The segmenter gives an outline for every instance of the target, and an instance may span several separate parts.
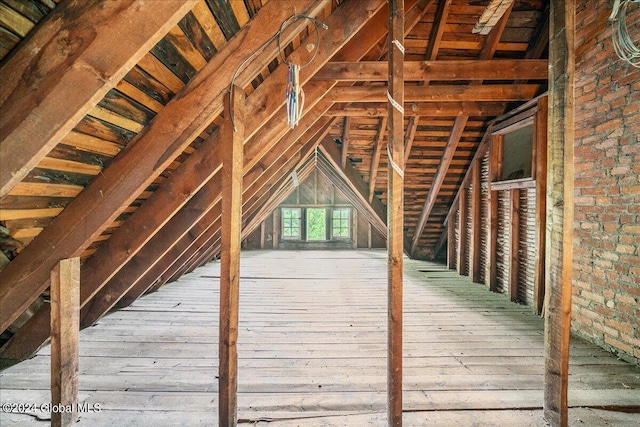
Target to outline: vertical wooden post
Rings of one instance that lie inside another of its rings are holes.
[[[265,221],[262,221],[260,224],[260,249],[264,249],[265,243]]]
[[[481,170],[480,157],[472,167],[472,186],[473,190],[471,204],[471,220],[472,224],[471,233],[471,248],[470,261],[471,266],[469,274],[473,282],[480,283],[480,258],[481,236],[481,178]]]
[[[51,273],[50,297],[51,311],[50,325],[51,331],[51,403],[62,410],[51,411],[51,425],[55,427],[71,426],[77,421],[78,391],[78,358],[80,286],[80,262],[79,257],[61,260]]]
[[[451,217],[448,222],[448,227],[447,250],[447,259],[448,269],[455,270],[455,259],[456,255],[455,238],[455,221],[453,217]]]
[[[279,208],[276,208],[273,213],[273,239],[272,241],[273,249],[278,249],[278,244],[280,232],[280,218],[279,214],[280,210]]]
[[[358,211],[354,208],[352,211],[353,216],[352,220],[353,226],[352,244],[353,249],[357,249],[358,247]]]
[[[511,302],[516,302],[518,298],[519,254],[520,230],[519,231],[520,217],[520,189],[510,189],[510,236],[509,240],[510,248],[509,281],[509,294]]]
[[[535,165],[536,195],[536,211],[535,218],[536,240],[536,258],[534,276],[534,307],[537,314],[541,314],[544,300],[545,290],[545,261],[546,219],[547,159],[547,131],[548,99],[546,95],[538,100],[538,108],[536,114],[535,123],[534,144],[536,148]]]
[[[367,243],[368,249],[372,249],[372,226],[369,222],[368,224],[367,241]]]
[[[467,275],[466,266],[467,252],[466,247],[467,235],[466,218],[468,198],[466,188],[461,188],[459,198],[459,218],[458,231],[459,235],[458,248],[458,268],[457,270],[459,275]]]
[[[388,66],[389,70],[388,87],[390,98],[388,120],[389,131],[388,140],[388,178],[387,240],[388,262],[388,343],[387,368],[388,426],[395,427],[402,427],[402,386],[403,372],[402,368],[403,348],[402,328],[403,324],[403,285],[404,201],[404,113],[402,109],[404,104],[404,76],[403,72],[404,56],[404,0],[389,0]]]
[[[549,83],[549,111],[547,189],[547,207],[546,264],[545,361],[544,418],[554,426],[568,426],[568,379],[571,309],[573,241],[573,222],[574,218],[573,203],[574,179],[573,161],[574,153],[574,98],[575,52],[574,38],[575,26],[575,0],[559,0],[550,3]]]
[[[242,215],[242,192],[245,95],[241,88],[233,87],[233,104],[227,106],[227,116],[224,123],[222,145],[224,143],[222,175],[221,250],[219,346],[219,427],[235,427],[237,420],[237,350],[239,295],[241,227]],[[229,109],[233,115],[233,124],[229,118]]]
[[[497,290],[497,250],[498,220],[498,192],[494,191],[489,188],[489,210],[488,214],[489,230],[487,258],[488,272],[487,277],[489,289],[495,293]],[[490,184],[498,179],[501,171],[502,147],[503,135],[493,135],[491,141],[489,159],[489,182]]]

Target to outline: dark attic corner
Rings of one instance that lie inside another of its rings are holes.
[[[179,425],[431,426],[514,425],[640,425],[640,9],[640,1],[446,0],[0,0],[0,425]]]

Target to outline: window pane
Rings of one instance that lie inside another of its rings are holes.
[[[307,240],[326,240],[326,213],[325,209],[316,209],[309,208],[307,211]]]
[[[301,234],[300,231],[300,225],[299,221],[300,213],[300,208],[282,208],[282,237],[286,239],[300,239]]]
[[[343,208],[333,210],[332,217],[332,237],[337,238],[349,238],[350,234],[350,209]]]

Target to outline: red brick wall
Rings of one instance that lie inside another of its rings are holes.
[[[573,328],[576,333],[632,362],[640,363],[640,69],[628,65],[617,57],[612,44],[612,30],[607,20],[611,10],[611,2],[579,0],[576,11],[575,194],[574,276],[573,301]],[[628,26],[635,35],[636,45],[640,39],[640,7],[633,3],[629,8]]]

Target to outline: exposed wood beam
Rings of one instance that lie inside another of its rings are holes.
[[[467,251],[467,237],[468,239],[466,221],[468,198],[467,190],[463,188],[458,202],[459,210],[458,237],[459,236],[457,252],[457,271],[459,275],[467,275],[466,266],[466,262],[468,254]]]
[[[235,427],[237,423],[237,406],[238,368],[237,351],[239,304],[240,257],[241,245],[242,213],[242,192],[244,131],[245,115],[245,95],[241,88],[235,87],[233,91],[233,103],[227,102],[228,111],[233,111],[234,120],[233,124],[227,114],[222,132],[223,137],[222,198],[222,226],[220,281],[219,340],[219,406],[219,426]]]
[[[502,114],[506,107],[506,103],[500,102],[493,102],[454,101],[450,102],[432,102],[404,103],[405,116],[440,117],[453,117],[461,115],[474,116],[496,116]],[[388,109],[385,103],[362,103],[349,105],[343,104],[335,104],[327,113],[327,115],[334,116],[361,117],[379,117],[388,115]]]
[[[483,47],[481,51],[479,59],[484,60],[488,60],[493,58],[507,23],[510,14],[513,7],[513,3],[511,3],[504,11],[502,16],[485,39]]]
[[[116,2],[62,2],[36,29],[16,53],[7,60],[0,69],[0,79],[3,83],[0,92],[0,133],[2,141],[0,145],[0,198],[4,196],[32,170],[49,152],[126,74],[195,4],[196,0],[169,0],[157,4],[139,0],[125,0]]]
[[[520,221],[520,189],[510,189],[510,224],[509,249],[510,257],[509,262],[509,297],[512,302],[518,302],[518,290],[519,260],[518,251],[519,253],[520,233],[519,227]]]
[[[452,0],[439,0],[431,30],[428,45],[425,54],[425,59],[432,61],[436,59],[437,55],[445,28],[449,12],[452,4]]]
[[[413,255],[418,247],[419,241],[427,221],[435,203],[436,199],[446,175],[465,127],[468,120],[468,116],[459,116],[456,119],[442,157],[419,218],[415,229],[411,246],[410,253]]]
[[[388,282],[387,293],[388,297],[387,332],[387,402],[388,426],[393,427],[401,427],[403,412],[403,265],[404,245],[404,159],[405,155],[404,142],[404,113],[401,109],[405,101],[405,89],[403,69],[404,55],[404,0],[389,0],[388,74],[389,120],[388,154],[387,225]]]
[[[541,314],[543,307],[545,291],[545,266],[546,228],[546,220],[547,162],[547,144],[548,96],[540,97],[536,114],[534,139],[535,153],[536,208],[535,219],[536,241],[537,246],[536,251],[537,255],[534,269],[534,306],[537,314]]]
[[[550,70],[548,151],[547,166],[547,226],[545,263],[547,271],[546,276],[545,350],[544,417],[554,427],[568,425],[568,382],[572,289],[574,198],[574,134],[575,26],[575,0],[558,0],[550,3],[550,42],[549,55]]]
[[[372,201],[374,196],[377,177],[382,147],[384,144],[384,139],[387,129],[387,116],[379,118],[378,132],[374,141],[369,180],[369,193],[368,197],[370,204]]]
[[[479,283],[481,270],[480,265],[481,233],[481,204],[482,200],[481,181],[481,162],[478,161],[471,164],[472,172],[472,185],[473,191],[471,201],[471,239],[470,268],[469,275],[473,282]]]
[[[51,425],[57,427],[65,427],[72,426],[77,421],[78,413],[79,341],[79,299],[80,277],[80,258],[76,258],[61,260],[51,273],[51,297],[50,301],[51,315],[51,403],[66,408],[71,408],[71,411],[51,411]]]
[[[447,226],[447,232],[448,236],[447,241],[447,265],[448,269],[453,270],[455,267],[455,258],[457,249],[455,245],[455,222],[453,218],[448,221]],[[453,205],[452,208],[456,208]]]
[[[348,156],[349,141],[350,137],[351,120],[351,116],[345,116],[344,119],[342,138],[341,160],[341,164],[343,169],[345,168]]]
[[[487,255],[487,277],[486,281],[490,291],[497,292],[498,288],[497,277],[498,220],[498,191],[494,191],[490,188],[489,193],[488,222],[489,229]],[[492,135],[489,150],[489,183],[494,182],[498,180],[502,169],[503,147],[503,141],[504,135]]]
[[[408,118],[407,130],[405,135],[404,148],[404,161],[406,165],[410,157],[412,147],[413,143],[416,133],[420,117],[412,116]]]
[[[420,81],[429,80],[433,81],[446,80],[450,81],[491,80],[545,80],[548,76],[548,61],[544,59],[496,59],[492,60],[450,60],[428,61],[409,61],[404,64],[405,81]],[[385,70],[386,63],[382,61],[365,61],[361,62],[330,62],[324,65],[311,80],[354,81],[386,81],[387,77]]]
[[[279,29],[279,24],[295,10],[307,10],[310,15],[318,14],[325,5],[321,2],[290,0],[266,5],[254,19],[215,56],[182,91],[161,110],[146,131],[138,135],[125,151],[120,155],[45,228],[0,274],[0,330],[5,330],[47,286],[49,272],[60,259],[78,256],[96,239],[139,194],[154,181],[157,177],[209,124],[214,117],[218,115],[233,72],[254,49]],[[238,81],[243,81],[245,73],[261,69],[267,64],[265,58],[265,64],[255,61],[248,65]],[[278,52],[274,45],[269,49],[273,56]],[[51,242],[55,242],[56,250],[51,250]],[[198,114],[184,114],[193,109]]]
[[[442,85],[420,86],[405,86],[405,102],[446,101],[523,101],[533,99],[541,87],[536,84],[496,84],[492,85]],[[333,102],[384,102],[386,98],[386,88],[379,86],[335,86],[326,99]]]

